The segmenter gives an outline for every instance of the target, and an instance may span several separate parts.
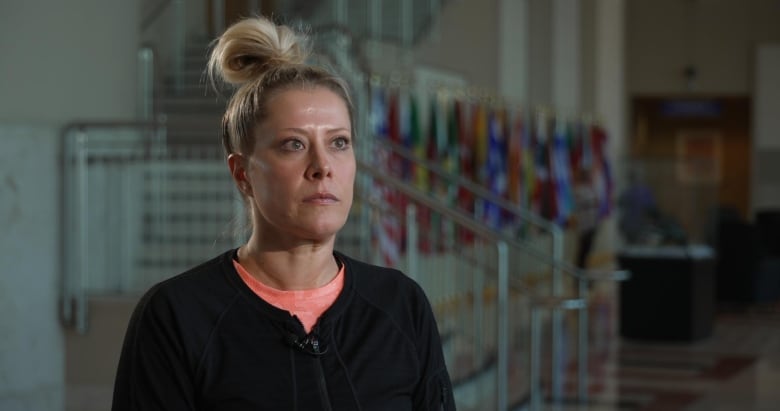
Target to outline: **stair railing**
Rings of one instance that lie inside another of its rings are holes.
[[[546,257],[552,270],[551,281],[552,297],[561,297],[563,293],[563,274],[578,282],[577,289],[580,297],[586,298],[590,282],[603,280],[616,281],[624,280],[629,274],[624,271],[609,271],[583,270],[564,261],[564,233],[558,225],[516,205],[480,186],[461,177],[453,175],[397,145],[375,138],[359,153],[364,158],[368,158],[376,152],[368,146],[379,145],[402,157],[450,182],[471,192],[480,200],[496,204],[522,221],[550,234],[552,243],[550,255]],[[318,33],[326,32],[337,36],[338,41],[322,43],[336,48],[330,51],[331,57],[353,87],[353,91],[358,107],[357,113],[368,113],[368,91],[370,87],[367,80],[366,64],[359,47],[355,44],[355,36],[348,27],[337,25],[318,28]],[[561,403],[563,394],[562,390],[563,384],[561,358],[558,351],[552,350],[552,394],[554,403]],[[581,402],[587,402],[587,354],[578,357],[578,396]],[[554,308],[552,316],[552,337],[554,346],[561,346],[563,337],[563,312]],[[587,335],[588,319],[586,310],[581,310],[579,316],[578,353],[588,353]],[[364,122],[358,124],[358,135],[368,136],[368,126]]]
[[[511,337],[523,330],[509,326],[515,310],[509,310],[511,302],[510,293],[529,300],[530,312],[530,340],[528,376],[529,401],[532,410],[538,410],[542,399],[540,355],[541,351],[541,314],[546,311],[578,310],[584,312],[586,305],[584,299],[561,296],[542,296],[539,291],[524,284],[522,270],[516,263],[517,255],[524,254],[531,258],[542,259],[546,263],[561,264],[557,261],[550,261],[548,255],[537,250],[510,234],[491,229],[468,214],[451,206],[398,178],[383,172],[363,160],[358,160],[359,173],[370,178],[359,184],[356,193],[359,204],[354,207],[362,214],[367,213],[366,207],[371,209],[373,226],[378,227],[383,224],[382,219],[395,211],[371,192],[379,186],[398,191],[410,200],[405,212],[400,218],[405,219],[406,241],[406,271],[425,288],[435,306],[440,301],[464,300],[463,296],[453,296],[453,283],[458,283],[457,269],[443,270],[450,272],[421,275],[434,267],[428,264],[423,268],[418,249],[420,245],[418,239],[421,233],[418,216],[420,212],[434,213],[442,218],[442,226],[452,223],[448,244],[455,245],[454,232],[467,232],[475,237],[474,257],[478,265],[472,270],[474,277],[471,288],[467,286],[469,298],[473,299],[471,318],[475,319],[475,329],[471,335],[474,339],[474,358],[484,355],[486,343],[481,332],[481,321],[495,321],[494,326],[497,332],[495,343],[496,390],[495,409],[504,410],[523,402],[509,386],[509,366],[513,363],[509,343]],[[451,249],[444,255],[458,259],[453,266],[462,267],[473,263],[466,255],[470,255],[469,246],[461,244],[459,250]],[[487,282],[495,280],[496,302],[495,317],[491,318],[488,312],[492,312],[483,296]],[[495,256],[495,266],[491,265],[485,253]],[[433,286],[427,288],[433,277],[441,280]],[[448,329],[445,321],[439,328]],[[437,266],[435,271],[441,271],[441,267]]]
[[[528,241],[514,237],[536,252],[539,258],[547,258],[552,270],[552,297],[561,297],[563,293],[563,274],[576,281],[577,296],[587,299],[590,283],[598,281],[625,281],[630,275],[626,270],[613,270],[581,269],[563,259],[563,231],[558,225],[515,204],[466,178],[449,172],[433,162],[418,156],[411,150],[387,139],[377,138],[372,141],[374,146],[386,150],[402,159],[411,163],[414,168],[420,167],[430,174],[434,174],[438,180],[443,180],[458,189],[465,189],[475,197],[475,202],[488,202],[494,204],[518,219],[550,234],[552,241],[552,249],[550,254],[537,248],[532,240]],[[552,372],[551,385],[553,389],[553,402],[561,403],[563,395],[562,365],[558,352],[554,350],[552,354]],[[587,401],[588,368],[587,355],[579,355],[577,362],[578,388],[578,397],[582,403]],[[588,353],[588,310],[580,310],[578,314],[578,352]],[[562,332],[563,325],[562,312],[553,308],[552,335],[553,345],[560,346],[563,337]]]
[[[169,72],[173,74],[174,88],[178,91],[182,89],[185,63],[186,10],[184,0],[153,0],[144,2],[140,27],[142,43],[149,45],[157,51],[157,55],[162,59],[158,64]]]
[[[90,269],[95,260],[90,250],[94,243],[90,243],[90,236],[96,232],[110,233],[113,243],[109,244],[106,252],[114,261],[106,270],[117,276],[117,284],[127,284],[134,275],[132,257],[127,254],[131,251],[132,233],[123,225],[134,220],[138,207],[129,190],[124,190],[125,184],[133,175],[125,172],[128,165],[136,163],[141,159],[160,156],[165,150],[165,124],[163,119],[156,121],[97,122],[72,123],[64,127],[61,133],[63,144],[61,183],[62,187],[62,262],[60,299],[62,320],[67,325],[71,325],[80,333],[86,333],[88,326],[88,294],[92,286]],[[117,179],[106,185],[117,189],[98,199],[93,196],[95,175],[90,169],[99,164],[104,166],[104,178]],[[101,134],[109,138],[96,138],[95,134]],[[98,218],[102,224],[96,224]]]

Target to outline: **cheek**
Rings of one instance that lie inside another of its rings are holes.
[[[267,167],[256,170],[253,182],[255,196],[258,201],[264,204],[272,204],[283,199],[293,185],[290,179],[290,175],[291,171],[282,169],[278,167]]]
[[[356,176],[356,166],[354,165],[345,164],[343,168],[340,171],[343,176],[345,176],[344,181],[344,185],[348,188],[353,189]]]

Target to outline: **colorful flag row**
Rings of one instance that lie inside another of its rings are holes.
[[[565,225],[576,210],[573,193],[574,175],[585,169],[592,178],[593,187],[599,199],[600,217],[606,217],[612,210],[613,183],[607,150],[607,133],[599,125],[581,121],[568,121],[540,112],[533,115],[525,111],[507,106],[455,99],[429,98],[426,105],[424,98],[411,92],[374,87],[372,91],[370,121],[373,138],[388,140],[449,173],[467,179],[516,206],[530,211],[558,224]],[[495,229],[525,230],[524,221],[505,207],[477,196],[465,187],[454,185],[426,167],[379,147],[376,165],[470,214]],[[445,228],[425,212],[419,216],[420,232],[431,237],[420,242],[423,251],[434,251]],[[401,221],[406,204],[406,198],[380,185],[377,190],[388,205],[397,210],[395,224]],[[395,242],[401,248],[389,254],[398,255],[403,247],[403,227],[382,229],[382,242]],[[470,241],[466,233],[458,237],[458,241]],[[387,238],[388,233],[393,233],[401,238]]]

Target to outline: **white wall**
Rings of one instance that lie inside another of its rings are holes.
[[[109,0],[4,1],[0,7],[0,139],[0,236],[0,368],[0,409],[4,411],[40,410],[62,410],[64,406],[64,345],[58,310],[60,200],[59,169],[59,133],[62,126],[76,120],[109,120],[134,118],[136,109],[136,53],[138,45],[139,1]]]
[[[460,74],[471,85],[491,90],[497,89],[499,85],[498,48],[499,25],[497,0],[488,0],[478,1],[477,0],[447,2],[441,12],[434,20],[433,30],[436,34],[424,40],[416,48],[414,54],[416,63],[422,65]]]
[[[625,84],[625,36],[626,30],[625,9],[630,0],[596,0],[593,13],[594,32],[593,69],[594,77],[593,84],[594,112],[599,116],[609,136],[608,151],[612,166],[612,174],[618,185],[622,183],[623,170],[626,166],[623,160],[626,156],[627,127],[626,127],[628,112]],[[616,213],[614,211],[601,230],[597,242],[598,247],[614,250],[617,245]]]
[[[529,102],[529,83],[528,74],[530,38],[528,30],[528,25],[530,20],[529,7],[529,0],[499,0],[497,13],[499,25],[498,51],[499,87],[504,96],[514,102],[525,104]]]
[[[47,126],[0,126],[0,139],[4,148],[0,151],[0,254],[0,368],[0,411],[59,410],[63,409],[64,375],[63,335],[58,320],[57,300],[59,260],[59,211],[58,147],[54,144],[57,136],[56,131]]]
[[[135,116],[136,70],[136,51],[138,44],[138,1],[108,0],[4,1],[0,13],[0,107],[0,123],[61,125],[76,119],[126,119]]]
[[[755,88],[753,106],[754,115],[753,122],[753,164],[752,209],[756,211],[766,208],[780,209],[780,43],[773,45],[764,45],[757,48],[755,63]]]
[[[628,95],[742,95],[752,97],[753,123],[752,127],[753,147],[751,186],[751,210],[780,206],[780,134],[776,132],[778,125],[780,97],[777,74],[780,70],[775,51],[763,48],[762,45],[780,44],[780,3],[776,0],[653,0],[653,1],[627,1],[627,81]],[[683,69],[688,65],[695,67],[697,75],[690,87],[686,85]]]
[[[753,50],[756,44],[771,41],[780,42],[780,3],[775,0],[655,0],[651,1],[626,1],[628,43],[627,62],[628,90],[630,94],[670,94],[690,91],[709,94],[748,94],[752,93],[753,59]],[[688,63],[697,68],[698,76],[691,90],[686,89],[683,69]]]
[[[553,42],[552,37],[552,2],[545,0],[530,0],[529,9],[530,16],[528,29],[529,35],[529,57],[528,61],[529,103],[533,106],[549,106],[553,104],[552,87],[552,72],[551,67]]]

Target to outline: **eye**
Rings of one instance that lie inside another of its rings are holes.
[[[349,148],[350,146],[350,139],[346,137],[341,136],[334,139],[332,143],[334,147],[335,148],[339,150],[345,150]]]
[[[288,139],[283,142],[282,146],[281,146],[283,150],[292,151],[297,151],[302,150],[306,147],[305,146],[300,140],[296,139]]]

